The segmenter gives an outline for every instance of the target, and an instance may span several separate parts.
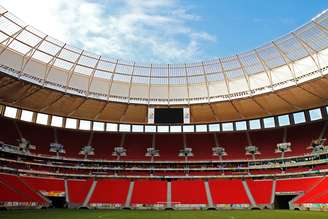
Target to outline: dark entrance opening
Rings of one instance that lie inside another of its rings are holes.
[[[55,208],[65,208],[67,207],[66,198],[64,197],[47,197],[51,202],[51,203],[50,207]]]
[[[289,202],[297,196],[298,195],[276,195],[275,197],[274,208],[277,209],[289,209]]]

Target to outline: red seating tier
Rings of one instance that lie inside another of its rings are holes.
[[[244,149],[248,144],[246,133],[242,132],[243,133],[222,133],[217,135],[218,137],[218,142],[220,146],[224,147],[227,153],[227,156],[224,156],[223,159],[247,159],[246,155],[245,154],[245,149]]]
[[[250,204],[250,202],[243,185],[241,180],[223,180],[217,179],[219,180],[209,180],[209,184],[214,204]]]
[[[276,192],[286,192],[284,193],[293,192],[302,192],[306,191],[312,186],[316,184],[320,179],[319,177],[316,177],[312,178],[303,178],[287,179],[283,179],[277,180],[276,185]]]
[[[172,181],[171,189],[172,197],[172,202],[174,203],[189,204],[208,204],[205,188],[204,181],[200,180],[180,180],[178,181]]]
[[[114,147],[116,147],[120,145],[121,141],[121,134],[113,133],[100,133],[96,132],[93,134],[92,145],[95,149],[95,155],[91,157],[93,157],[99,159],[106,159],[111,160],[116,159],[116,158],[112,156],[113,151]]]
[[[14,120],[1,117],[0,120],[1,125],[0,128],[0,141],[2,141],[8,144],[17,145],[17,139],[19,139],[20,138],[18,133],[15,127]]]
[[[162,203],[162,204],[167,202],[167,182],[165,181],[151,180],[136,180],[135,183],[132,195],[131,203],[134,204],[157,204]]]
[[[250,191],[254,199],[256,204],[271,204],[272,192],[273,181],[271,180],[248,180],[246,181]]]
[[[192,148],[194,156],[189,158],[189,160],[209,160],[216,159],[216,160],[219,158],[211,156],[212,154],[212,149],[215,145],[214,139],[214,135],[212,134],[187,134],[186,137],[186,146]]]
[[[30,201],[24,194],[20,193],[14,189],[5,184],[0,180],[0,202],[28,202]]]
[[[122,158],[125,160],[143,160],[148,159],[145,157],[146,149],[152,146],[152,137],[151,135],[143,134],[142,135],[138,134],[128,134],[125,136],[125,140],[123,145],[127,150],[127,156]]]
[[[297,199],[294,203],[297,204],[311,203],[315,203],[316,199],[319,200],[322,195],[327,193],[328,183],[328,177],[324,178],[322,178],[318,183],[314,184],[311,185],[310,189],[307,190],[304,195]]]
[[[183,148],[183,136],[178,134],[174,135],[164,134],[160,134],[156,136],[155,146],[160,150],[160,157],[156,158],[156,160],[180,160],[185,159],[178,156],[179,150]]]
[[[93,180],[89,179],[91,180],[69,180],[67,181],[68,189],[68,195],[70,203],[78,204],[82,204],[84,201],[90,189],[93,182]]]
[[[128,180],[112,179],[102,179],[104,180],[99,180],[89,202],[90,203],[100,203],[119,204],[124,204],[126,200],[130,183],[130,181]]]
[[[23,176],[25,177],[20,177],[23,181],[36,191],[59,192],[63,192],[65,191],[64,184],[64,180],[62,179],[50,178],[32,177],[27,177]]]
[[[54,155],[54,153],[50,152],[49,151],[49,144],[55,141],[54,131],[53,128],[39,125],[37,125],[25,122],[17,122],[19,129],[22,133],[23,137],[30,141],[32,144],[36,146],[36,149],[35,153],[41,154],[45,154]]]
[[[249,133],[251,140],[252,144],[258,147],[261,154],[255,156],[258,158],[266,158],[281,157],[281,153],[275,153],[276,147],[277,144],[283,142],[283,133],[284,131],[281,127],[280,129],[276,129],[268,131],[257,131],[251,132]],[[289,153],[286,153],[285,156],[289,156]]]
[[[76,130],[57,129],[57,138],[58,142],[64,145],[66,153],[65,156],[71,157],[82,158],[85,156],[83,155],[79,155],[79,151],[80,152],[82,147],[86,145],[88,145],[90,134],[89,132],[84,132]]]
[[[18,177],[13,175],[1,174],[0,175],[0,181],[5,185],[8,187],[10,187],[18,193],[28,200],[29,200],[32,202],[36,202],[40,204],[44,204],[47,202],[41,196],[35,193],[35,191],[34,191]]]
[[[292,152],[288,153],[288,156],[294,156],[301,155],[311,152],[305,149],[311,144],[311,143],[313,139],[317,139],[319,137],[323,127],[323,123],[320,122],[318,123],[309,124],[305,125],[301,125],[293,127],[288,128],[287,135],[287,141],[291,142],[292,146]]]

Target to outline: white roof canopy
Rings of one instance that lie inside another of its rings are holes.
[[[223,57],[218,59],[186,64],[140,64],[98,56],[63,43],[27,25],[4,8],[0,7],[0,57],[1,71],[27,81],[61,91],[88,97],[117,102],[148,104],[185,104],[218,102],[260,94],[296,85],[323,75],[327,73],[325,68],[328,62],[328,12],[325,11],[300,28],[278,39],[253,50],[229,57]]]

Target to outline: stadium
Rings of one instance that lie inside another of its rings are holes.
[[[252,50],[211,60],[182,64],[140,64],[136,62],[109,58],[76,48],[47,35],[27,24],[5,8],[0,7],[0,208],[1,218],[207,218],[326,218],[328,207],[328,147],[326,141],[328,134],[328,11],[324,11],[303,25],[281,37]]]

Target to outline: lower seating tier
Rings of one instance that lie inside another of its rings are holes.
[[[254,206],[273,206],[274,200],[274,194],[292,194],[298,196],[291,202],[295,206],[305,206],[309,204],[328,204],[328,176],[323,176],[319,177],[307,177],[301,178],[253,180],[249,179],[244,181],[240,179],[210,179],[206,180],[200,179],[189,180],[185,179],[170,180],[140,179],[67,179],[67,192],[64,187],[64,193],[70,207],[89,206],[93,208],[104,207],[130,207],[135,208],[156,206],[162,208],[171,207],[175,208],[196,206],[203,207],[237,206],[247,208]],[[45,206],[50,204],[44,193],[39,193],[39,191],[52,191],[62,189],[64,179],[44,178],[31,176],[27,177],[8,174],[0,174],[0,207],[8,205],[8,203],[34,203],[29,205]]]

